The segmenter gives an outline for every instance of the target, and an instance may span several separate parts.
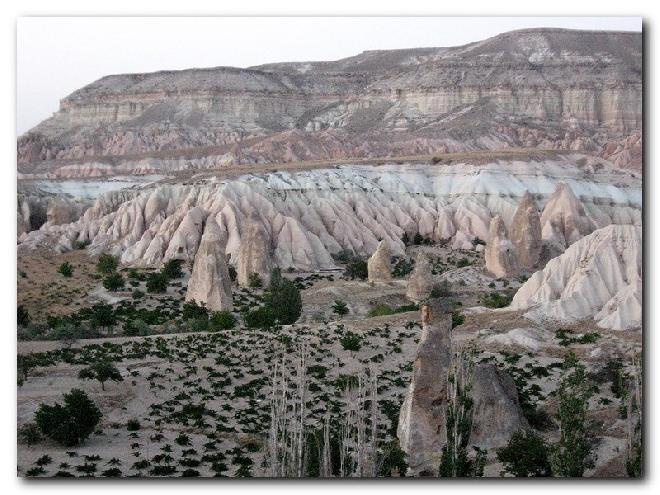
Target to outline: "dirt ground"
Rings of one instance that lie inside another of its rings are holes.
[[[370,318],[367,313],[378,303],[395,308],[409,304],[405,297],[406,278],[386,284],[374,284],[333,275],[289,274],[302,280],[303,313],[298,323],[274,331],[250,330],[239,325],[232,330],[79,340],[74,342],[46,341],[18,341],[18,354],[38,356],[43,364],[30,371],[28,378],[18,389],[17,426],[32,422],[39,405],[60,402],[63,394],[76,387],[85,390],[104,414],[97,431],[79,448],[66,448],[45,439],[32,446],[18,443],[18,475],[25,476],[261,476],[267,473],[264,463],[270,411],[270,377],[276,363],[292,372],[300,344],[307,344],[310,382],[309,423],[318,427],[327,415],[339,421],[352,399],[348,385],[355,377],[375,373],[378,378],[378,432],[383,446],[394,440],[400,407],[408,387],[420,332],[419,312],[414,310]],[[572,335],[598,334],[594,343],[566,343],[557,337],[558,324],[531,321],[518,312],[481,307],[480,302],[488,292],[513,293],[521,281],[494,279],[483,270],[483,254],[472,252],[455,253],[439,246],[423,247],[446,266],[433,278],[451,280],[450,306],[465,318],[453,331],[453,341],[462,346],[475,346],[478,361],[494,363],[513,377],[521,397],[526,397],[533,410],[552,418],[557,409],[553,393],[559,381],[561,362],[569,350],[575,352],[591,373],[597,373],[607,363],[641,346],[641,332],[605,331],[588,322],[563,327]],[[18,300],[41,322],[47,314],[68,314],[97,300],[112,300],[95,275],[95,263],[82,250],[59,255],[21,254],[18,260]],[[590,403],[589,426],[596,438],[596,465],[587,475],[624,476],[625,426],[620,416],[621,401],[612,395],[612,382],[602,381]],[[124,380],[105,384],[77,378],[79,371],[102,357],[112,361]],[[359,335],[360,347],[358,351],[347,350],[341,340],[351,333]],[[185,293],[185,278],[165,296],[180,303]],[[64,260],[74,264],[74,276],[66,279],[55,270]],[[491,451],[485,475],[498,477],[501,469]],[[346,301],[350,313],[340,317],[331,310],[335,300]],[[551,440],[557,438],[557,425],[551,421],[542,434]],[[235,290],[234,297],[249,302],[254,294]],[[145,306],[154,308],[158,299],[147,299]],[[129,429],[129,420],[137,420],[138,429]],[[412,247],[407,254],[413,259],[417,247]],[[468,266],[455,266],[464,257]]]

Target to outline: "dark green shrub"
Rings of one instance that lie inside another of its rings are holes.
[[[249,328],[267,328],[271,327],[275,324],[276,316],[270,307],[266,306],[262,306],[256,309],[246,312],[243,317],[245,325]]]
[[[532,430],[527,429],[515,432],[505,447],[497,450],[497,459],[503,464],[505,473],[518,477],[547,477],[552,475],[551,465],[549,459],[549,447],[543,437]]]
[[[250,273],[248,277],[248,286],[251,288],[258,288],[262,287],[263,283],[262,277],[257,273]]]
[[[92,327],[95,328],[107,328],[115,325],[117,321],[117,318],[111,305],[102,303],[98,303],[90,308],[89,320]]]
[[[349,309],[347,305],[344,301],[339,300],[335,300],[334,305],[333,303],[332,309],[333,313],[334,313],[341,316],[345,315],[349,313]]]
[[[64,405],[57,403],[53,406],[41,404],[35,414],[36,423],[43,434],[67,447],[80,445],[95,429],[102,416],[101,412],[91,399],[82,390],[74,389],[64,396]]]
[[[99,257],[97,264],[97,271],[102,274],[108,275],[116,270],[118,266],[118,258],[109,254],[103,253]]]
[[[27,326],[30,322],[30,318],[29,314],[27,310],[24,306],[20,305],[18,306],[17,307],[17,322],[18,326],[23,326],[23,327]]]
[[[349,261],[346,265],[344,275],[352,280],[357,279],[365,280],[368,276],[368,266],[366,261],[360,258],[356,258]]]
[[[293,324],[300,316],[302,309],[302,301],[300,291],[292,281],[282,277],[278,267],[272,270],[271,281],[267,292],[264,297],[265,305],[269,307],[278,322],[285,325]]]
[[[214,331],[221,330],[227,330],[235,327],[236,319],[232,313],[228,311],[218,311],[212,313],[209,319],[209,324],[210,330]]]
[[[119,289],[124,287],[125,281],[122,275],[118,272],[114,272],[106,276],[103,280],[103,286],[109,291],[115,291]]]
[[[182,317],[184,320],[195,319],[201,319],[208,318],[208,309],[203,305],[198,304],[195,300],[184,302],[182,310]]]
[[[465,316],[460,312],[459,311],[455,311],[453,312],[452,313],[452,329],[458,326],[463,324],[465,320]]]
[[[18,431],[18,435],[19,441],[31,446],[37,443],[41,440],[41,433],[37,424],[35,423],[26,423],[20,427]]]
[[[141,426],[139,420],[135,418],[133,418],[128,420],[126,426],[128,431],[136,431],[140,430]]]
[[[354,332],[349,331],[339,339],[343,349],[348,351],[355,352],[359,351],[361,347],[362,341],[362,337]]]
[[[166,262],[163,267],[161,273],[170,280],[174,279],[183,278],[183,272],[181,268],[182,264],[182,260],[174,260],[174,259]]]
[[[502,308],[508,306],[510,303],[512,298],[507,295],[503,295],[497,292],[490,292],[490,293],[482,297],[481,302],[485,307],[492,308]]]
[[[155,272],[157,273],[152,273],[147,276],[146,287],[148,292],[153,293],[162,293],[166,292],[168,285],[169,279],[161,272]]]
[[[65,277],[67,277],[67,278],[72,276],[74,271],[73,265],[70,262],[66,261],[68,262],[64,262],[59,266],[57,271]]]

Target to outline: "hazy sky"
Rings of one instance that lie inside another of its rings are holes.
[[[20,135],[59,109],[59,100],[79,88],[105,75],[198,67],[228,66],[245,67],[271,62],[321,60],[334,60],[353,55],[365,50],[416,47],[456,46],[486,38],[509,30],[533,27],[561,27],[565,28],[642,31],[641,18],[519,17],[374,18],[364,17],[343,18],[339,17],[201,18],[101,18],[32,17],[19,19],[17,25],[17,130]]]

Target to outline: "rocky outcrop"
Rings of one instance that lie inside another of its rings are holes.
[[[414,361],[411,383],[400,412],[397,434],[401,448],[408,456],[407,460],[411,474],[418,474],[424,470],[436,473],[439,467],[441,451],[446,442],[447,372],[451,362],[451,317],[438,306],[424,305],[421,310],[422,318],[422,330],[418,350]]]
[[[251,214],[256,212],[268,237],[273,263],[281,267],[309,271],[337,268],[331,256],[346,248],[363,257],[371,256],[381,239],[386,240],[393,255],[403,256],[405,248],[401,238],[405,232],[417,232],[458,249],[475,249],[473,238],[488,239],[488,225],[493,216],[498,215],[510,225],[520,197],[528,189],[542,206],[558,181],[557,177],[568,178],[581,196],[584,210],[599,228],[611,224],[641,224],[641,179],[617,173],[620,182],[612,186],[612,170],[606,167],[586,179],[571,157],[562,159],[521,162],[505,162],[443,166],[416,164],[369,166],[347,165],[336,168],[245,175],[225,182],[201,181],[196,184],[125,189],[101,194],[76,222],[58,226],[46,226],[25,236],[19,249],[48,248],[60,251],[71,249],[75,241],[90,241],[89,253],[109,252],[121,257],[122,265],[158,267],[170,258],[179,256],[192,261],[201,233],[200,218],[214,217],[227,236],[227,254],[231,255],[230,263],[236,265],[245,227]],[[188,215],[196,207],[200,212]]]
[[[225,253],[226,237],[214,219],[210,217],[204,228],[200,244],[195,256],[191,277],[188,283],[186,301],[195,301],[206,306],[209,311],[231,311],[233,307],[230,276],[228,270]]]
[[[408,281],[406,297],[412,301],[416,302],[420,302],[427,299],[430,295],[433,288],[433,284],[432,269],[429,256],[422,252],[419,252],[415,260],[415,265]]]
[[[81,205],[62,197],[54,197],[49,200],[47,212],[47,223],[50,225],[58,225],[67,224],[72,222],[79,218],[82,209]]]
[[[444,307],[441,301],[434,300],[421,308],[422,330],[419,345],[413,365],[413,372],[410,386],[401,408],[397,433],[402,450],[408,454],[409,474],[417,475],[422,472],[437,473],[440,463],[441,452],[447,441],[446,425],[448,398],[448,373],[452,364],[451,329],[451,319],[448,307]],[[478,364],[474,368],[471,380],[472,387],[471,396],[474,404],[469,445],[486,449],[501,447],[507,443],[512,433],[527,425],[518,402],[516,387],[511,377],[491,364]]]
[[[540,218],[543,240],[560,252],[570,245],[593,231],[595,227],[593,221],[587,216],[584,206],[567,183],[560,182],[546,204]]]
[[[474,403],[473,410],[473,424],[470,439],[470,445],[474,445],[484,449],[492,449],[505,446],[513,433],[522,428],[528,427],[518,400],[518,393],[514,381],[509,375],[492,364],[480,364],[474,367],[473,383],[471,392]]]
[[[525,270],[529,270],[535,267],[540,259],[542,248],[542,232],[539,212],[529,191],[525,191],[513,216],[509,231],[510,238],[515,250],[515,257],[518,268]]]
[[[584,319],[594,319],[600,327],[621,330],[641,327],[642,318],[642,227],[613,225],[598,230],[571,245],[562,255],[549,261],[544,269],[537,272],[518,290],[512,301],[510,309],[524,311],[529,318],[548,318],[566,322],[572,322]]]
[[[250,216],[241,236],[240,247],[237,258],[237,280],[240,285],[249,286],[249,278],[251,274],[255,273],[260,276],[264,286],[268,285],[272,268],[273,267],[270,252],[270,245],[267,233],[257,215],[254,214]]]
[[[378,245],[375,251],[369,259],[367,264],[368,268],[368,280],[370,283],[389,282],[392,280],[391,267],[391,252],[387,242],[383,240]]]
[[[517,270],[517,265],[514,247],[507,235],[506,228],[503,221],[498,214],[490,221],[489,237],[485,251],[485,262],[487,270],[497,277],[506,277],[514,274]]]
[[[574,150],[601,155],[603,146],[642,130],[642,33],[597,32],[548,29],[514,31],[460,47],[370,51],[333,62],[278,63],[244,69],[224,67],[106,76],[63,98],[58,112],[18,139],[18,163],[23,173],[49,172],[55,176],[96,175],[219,166],[233,164],[444,153],[455,151],[517,147]]]

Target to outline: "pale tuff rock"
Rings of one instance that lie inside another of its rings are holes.
[[[642,319],[642,236],[641,227],[618,225],[613,225],[597,230],[571,245],[562,255],[549,261],[544,269],[535,273],[518,291],[512,301],[510,309],[527,311],[526,316],[534,319],[542,316],[568,322],[589,318],[595,319],[600,327],[620,330],[640,327]]]
[[[432,269],[429,256],[421,251],[416,258],[415,265],[409,279],[407,288],[406,297],[415,302],[423,301],[429,297],[433,288],[433,284]]]
[[[509,231],[509,237],[515,249],[515,257],[519,268],[523,270],[528,270],[534,267],[539,261],[542,249],[542,232],[539,212],[529,191],[525,191],[514,214]]]
[[[425,305],[422,309],[422,330],[418,349],[413,365],[412,379],[405,399],[401,408],[397,433],[402,450],[408,454],[407,460],[410,474],[417,474],[422,471],[427,470],[436,473],[440,464],[440,457],[442,448],[446,442],[447,372],[451,362],[451,343],[450,339],[451,319],[448,314],[443,314],[441,307]]]
[[[447,378],[452,361],[451,348],[451,317],[441,302],[436,300],[421,308],[422,328],[418,350],[414,361],[411,383],[400,411],[397,433],[401,448],[408,454],[409,474],[418,474],[424,470],[436,474],[440,464],[441,449],[446,443],[446,420],[448,399]],[[513,432],[527,426],[517,399],[517,391],[511,377],[491,364],[479,364],[474,367],[471,396],[474,402],[472,428],[469,445],[484,448],[497,448],[506,444]]]
[[[171,237],[166,251],[164,257],[167,259],[177,259],[185,261],[192,261],[195,257],[199,245],[202,234],[202,230],[204,227],[205,212],[199,207],[193,207],[186,213]]]
[[[49,200],[47,212],[47,224],[52,225],[58,225],[67,224],[76,220],[80,216],[82,208],[82,205],[81,205],[62,197],[54,197]]]
[[[375,251],[369,259],[367,264],[368,266],[368,282],[389,282],[392,280],[391,269],[391,252],[387,242],[383,239],[378,245]]]
[[[470,439],[470,444],[486,449],[491,449],[505,446],[513,433],[528,426],[518,401],[518,393],[512,377],[500,370],[494,364],[479,364],[474,368],[473,387],[471,393],[474,402],[473,415],[473,424]]]
[[[250,217],[241,236],[240,248],[238,254],[236,263],[237,275],[237,280],[240,285],[245,286],[249,285],[249,278],[252,273],[258,274],[261,278],[264,286],[268,285],[272,268],[273,267],[270,252],[270,245],[268,235],[261,222],[256,214]]]
[[[561,251],[594,230],[595,226],[586,213],[582,203],[575,195],[568,183],[560,182],[545,206],[540,218],[543,240]]]
[[[481,165],[458,164],[447,167],[414,164],[373,166],[346,165],[338,168],[308,171],[249,174],[227,182],[128,189],[101,194],[76,222],[62,225],[33,225],[21,240],[20,249],[43,248],[66,251],[77,241],[90,241],[89,253],[109,252],[121,256],[122,264],[130,266],[159,267],[172,256],[192,260],[201,232],[196,232],[200,217],[213,216],[227,235],[227,250],[232,264],[236,264],[244,227],[251,213],[257,212],[272,249],[273,262],[284,269],[291,267],[301,270],[335,269],[331,255],[347,248],[360,256],[371,256],[381,239],[386,240],[393,255],[404,255],[403,234],[419,232],[437,241],[445,240],[455,249],[475,249],[473,242],[475,235],[486,241],[489,234],[482,231],[493,216],[500,215],[507,225],[511,223],[518,201],[526,189],[541,200],[552,193],[558,177],[571,177],[571,184],[581,196],[586,210],[597,225],[622,224],[641,224],[641,190],[638,179],[630,179],[631,185],[612,186],[591,176],[588,181],[569,159],[557,161],[488,163]],[[31,201],[27,215],[20,204],[17,219],[24,226],[38,206]],[[202,214],[186,215],[194,208],[200,208]]]
[[[231,311],[233,307],[231,287],[231,281],[226,260],[225,250],[226,236],[213,218],[209,218],[204,229],[201,241],[195,255],[192,273],[188,285],[186,297],[187,301],[195,301],[206,306],[211,311]]]
[[[517,268],[514,247],[510,240],[507,237],[506,228],[503,221],[498,214],[491,220],[490,225],[489,237],[485,251],[485,261],[487,270],[497,277],[506,277],[511,275],[516,272]]]

